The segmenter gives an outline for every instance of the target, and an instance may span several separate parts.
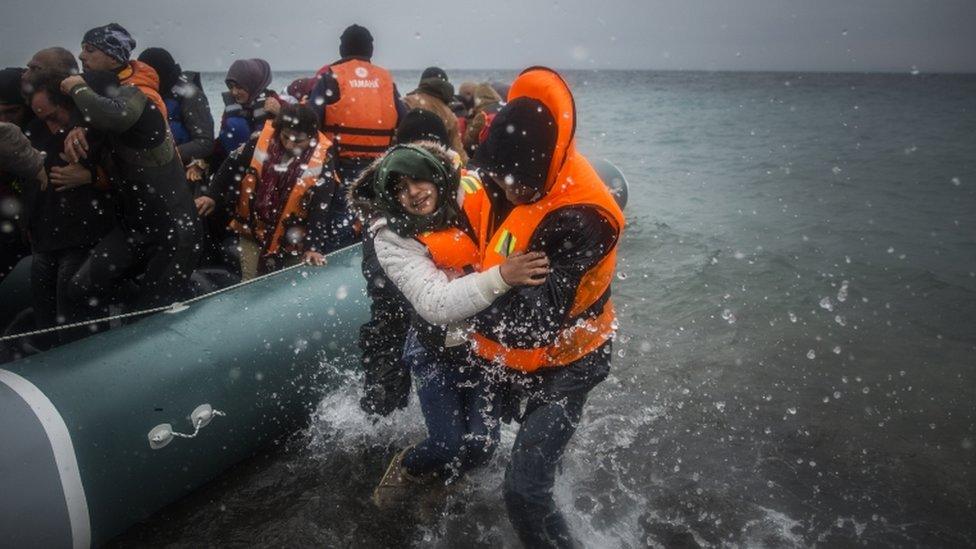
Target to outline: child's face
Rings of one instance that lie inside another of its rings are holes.
[[[406,212],[412,215],[431,215],[436,209],[438,193],[435,184],[429,181],[413,179],[407,176],[403,176],[399,183],[394,188],[394,192],[399,202]]]

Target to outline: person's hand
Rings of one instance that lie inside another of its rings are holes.
[[[500,266],[500,273],[504,281],[510,286],[537,286],[543,284],[549,272],[549,260],[543,252],[516,252],[509,256]]]
[[[326,264],[326,259],[325,255],[315,251],[309,250],[304,253],[303,258],[303,262],[307,264],[318,266],[322,266]]]
[[[200,196],[194,200],[199,216],[204,217],[209,216],[215,209],[216,204],[214,200],[207,196]]]
[[[60,86],[61,91],[66,94],[70,94],[71,90],[77,85],[85,83],[84,79],[79,75],[71,75],[62,80]]]
[[[86,129],[82,127],[76,127],[69,131],[65,139],[65,148],[64,152],[65,158],[68,162],[73,164],[87,158],[89,147],[86,136]]]
[[[187,167],[186,172],[186,177],[189,182],[198,182],[203,179],[204,171],[198,164],[192,164]]]
[[[92,175],[90,170],[84,166],[78,163],[73,163],[63,167],[57,166],[51,168],[50,182],[55,188],[55,192],[62,192],[73,188],[92,183]]]
[[[40,190],[45,191],[48,185],[48,178],[47,173],[44,167],[42,166],[35,176],[35,178],[39,183]]]
[[[273,115],[277,116],[281,109],[281,104],[279,100],[273,97],[270,97],[265,100],[264,107],[265,110]]]

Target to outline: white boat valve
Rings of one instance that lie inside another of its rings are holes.
[[[194,430],[192,434],[181,433],[173,431],[172,425],[168,423],[160,424],[152,428],[147,436],[151,448],[155,450],[163,448],[171,442],[175,437],[186,438],[195,438],[201,429],[207,426],[212,421],[215,416],[223,416],[227,414],[215,409],[209,404],[201,404],[192,411],[188,418]]]

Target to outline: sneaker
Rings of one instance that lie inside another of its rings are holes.
[[[402,464],[403,459],[412,446],[408,446],[398,453],[391,461],[384,475],[374,490],[371,499],[374,505],[381,510],[388,510],[403,503],[424,481],[408,473]]]

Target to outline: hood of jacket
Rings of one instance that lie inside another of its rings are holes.
[[[435,230],[443,227],[426,224],[417,220],[407,219],[407,214],[403,213],[395,197],[381,193],[377,194],[376,178],[380,175],[381,167],[389,152],[369,165],[350,186],[348,193],[348,204],[368,225],[380,218],[386,218],[391,229],[405,237],[411,237],[426,230]],[[460,175],[453,157],[444,147],[432,141],[419,141],[400,146],[408,146],[423,150],[445,166],[449,176],[443,185],[438,185],[438,211],[426,217],[437,219],[437,225],[448,226],[454,222],[458,214],[457,195]],[[412,232],[416,234],[406,234]]]
[[[557,134],[542,194],[548,193],[557,179],[560,171],[568,158],[575,153],[576,110],[573,96],[567,83],[556,71],[545,67],[530,67],[522,72],[511,85],[508,97],[509,102],[521,97],[527,97],[539,101],[549,110],[556,122]]]

